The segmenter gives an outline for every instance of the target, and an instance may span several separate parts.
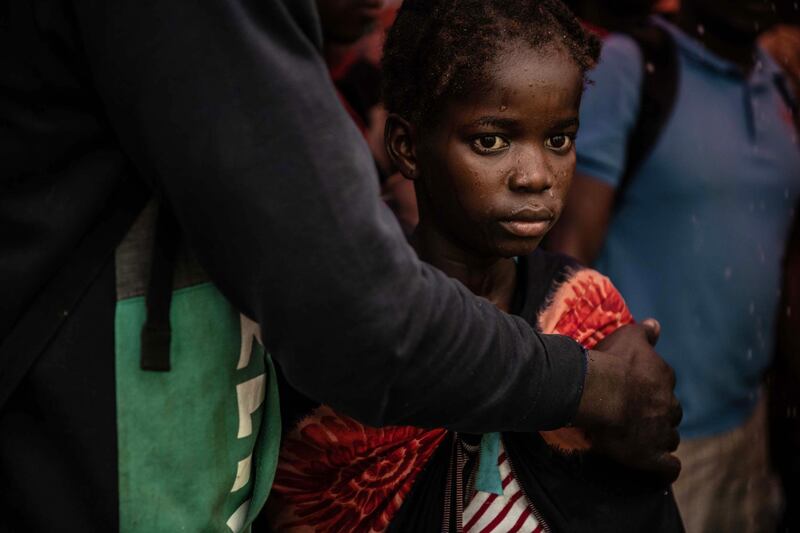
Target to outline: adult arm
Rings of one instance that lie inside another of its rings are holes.
[[[369,423],[379,425],[409,423],[474,431],[527,430],[564,425],[575,415],[583,382],[583,355],[579,346],[567,338],[539,336],[520,319],[505,315],[440,272],[418,261],[389,211],[379,201],[374,164],[365,143],[340,106],[318,50],[320,38],[312,0],[261,1],[211,0],[206,2],[134,0],[100,1],[75,2],[75,13],[93,81],[121,145],[145,177],[157,185],[172,206],[190,244],[216,284],[234,305],[263,325],[263,340],[291,383],[306,394]]]

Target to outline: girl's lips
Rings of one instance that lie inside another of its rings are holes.
[[[506,231],[518,237],[531,238],[544,236],[550,225],[550,220],[546,219],[541,220],[511,220],[501,221],[500,224]]]

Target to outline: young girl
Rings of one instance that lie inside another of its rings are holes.
[[[522,316],[542,332],[569,335],[589,348],[633,318],[609,280],[567,258],[534,251],[560,215],[575,166],[574,146],[585,73],[597,58],[598,44],[585,34],[571,13],[557,0],[407,0],[387,40],[384,60],[385,102],[390,115],[386,130],[386,150],[405,177],[415,182],[420,221],[411,241],[420,256],[505,311]],[[410,427],[371,428],[327,408],[302,399],[286,385],[282,398],[289,425],[269,506],[270,523],[276,531],[616,531],[680,531],[680,520],[669,490],[651,485],[591,454],[589,438],[576,429],[563,429],[548,433],[468,435]]]

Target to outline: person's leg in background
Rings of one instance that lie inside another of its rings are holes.
[[[682,473],[673,488],[687,533],[715,532],[774,532],[779,519],[783,503],[780,485],[770,466],[768,448],[766,398],[763,398],[747,421],[740,426],[722,434],[703,438],[683,440],[676,453],[682,462]]]

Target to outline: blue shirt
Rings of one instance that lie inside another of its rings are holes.
[[[781,69],[761,50],[754,68],[746,78],[737,66],[717,56],[692,38],[662,20],[656,20],[672,34],[678,47],[680,81],[674,109],[653,151],[630,182],[621,208],[615,213],[597,267],[614,281],[636,317],[654,316],[663,326],[658,351],[677,371],[677,394],[685,409],[681,432],[686,438],[717,434],[743,423],[758,399],[762,374],[771,359],[785,241],[800,188],[800,150],[790,111],[774,81]],[[638,114],[642,75],[641,54],[629,37],[613,35],[606,40],[598,67],[591,73],[581,110],[581,129],[578,141],[578,172],[616,187],[624,170],[627,138]]]

